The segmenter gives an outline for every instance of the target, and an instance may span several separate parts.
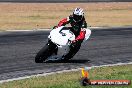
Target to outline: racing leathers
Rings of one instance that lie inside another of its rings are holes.
[[[75,40],[73,41],[72,42],[71,47],[70,45],[70,50],[64,57],[64,59],[68,60],[72,58],[79,50],[81,46],[81,44],[83,41],[85,37],[86,31],[85,29],[87,28],[87,24],[85,20],[84,16],[83,16],[81,21],[77,22],[73,19],[73,15],[71,15],[68,17],[63,19],[59,22],[58,27],[63,26],[67,25],[65,24],[70,24],[71,25],[70,30],[71,31],[73,32],[75,36]]]

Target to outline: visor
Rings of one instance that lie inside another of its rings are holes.
[[[82,15],[77,15],[73,14],[73,17],[76,22],[77,20],[77,22],[82,20]]]

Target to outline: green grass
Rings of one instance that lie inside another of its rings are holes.
[[[27,79],[16,81],[9,82],[1,84],[0,83],[0,88],[132,88],[132,85],[124,86],[88,86],[84,87],[80,85],[81,73],[81,71],[76,71],[74,72],[67,72],[59,74],[50,75],[42,77],[33,77],[29,79]],[[89,72],[90,79],[94,80],[97,79],[124,79],[131,80],[132,82],[132,65],[123,65],[123,66],[107,67],[96,68],[92,68]]]

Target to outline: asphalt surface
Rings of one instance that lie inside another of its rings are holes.
[[[19,32],[0,32],[0,80],[2,80],[20,77],[27,76],[44,73],[70,69],[75,68],[86,66],[113,64],[118,63],[123,63],[132,62],[132,28],[113,28],[115,29],[108,28],[110,29],[96,30],[92,30],[92,34],[89,41],[82,45],[81,49],[80,50],[75,56],[73,59],[65,63],[60,61],[44,63],[36,63],[34,62],[34,58],[37,52],[46,44],[47,38],[49,31],[39,31]]]

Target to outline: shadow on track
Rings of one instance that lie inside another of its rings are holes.
[[[61,60],[49,61],[43,63],[90,63],[90,60],[83,59],[79,60],[77,59],[75,60],[71,60],[65,61]]]

